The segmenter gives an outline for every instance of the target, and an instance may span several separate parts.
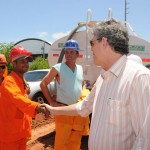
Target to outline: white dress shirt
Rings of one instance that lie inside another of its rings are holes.
[[[89,144],[89,150],[146,150],[150,150],[150,88],[150,71],[143,66],[135,62],[127,60],[127,58],[124,54],[108,71],[102,71],[95,84],[90,94],[82,101],[77,104],[77,109],[78,113],[82,116],[86,116],[92,112],[92,119],[90,129]]]

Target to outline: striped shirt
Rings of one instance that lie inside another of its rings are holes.
[[[127,58],[124,54],[108,71],[102,71],[95,84],[91,92],[82,102],[78,103],[76,107],[78,112],[82,116],[86,116],[92,112],[92,118],[90,130],[89,143],[89,150],[146,150],[150,150],[150,127],[148,128],[150,125],[150,71],[143,66],[132,61],[127,60]]]

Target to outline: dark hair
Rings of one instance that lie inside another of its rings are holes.
[[[97,23],[93,29],[94,36],[96,36],[96,37],[99,41],[102,40],[103,37],[107,38],[107,41],[114,51],[119,52],[117,53],[126,54],[126,56],[129,52],[129,37],[128,32],[126,27],[124,26],[119,22],[114,19],[109,19],[111,20],[107,20],[102,22]]]

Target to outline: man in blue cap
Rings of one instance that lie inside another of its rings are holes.
[[[59,106],[70,105],[76,103],[77,103],[77,101],[80,97],[82,89],[83,73],[83,71],[82,66],[76,64],[76,61],[79,55],[79,46],[76,40],[71,39],[66,42],[64,48],[64,52],[66,61],[62,63],[59,63],[53,66],[50,71],[45,77],[42,81],[40,85],[43,93],[47,100],[51,106]],[[55,116],[56,133],[55,142],[55,150],[70,150],[71,147],[74,150],[80,150],[81,139],[83,130],[84,122],[83,118],[69,116],[65,116],[59,115],[61,116]],[[50,95],[47,85],[54,80],[54,78],[56,79],[57,97],[56,101],[54,103]]]

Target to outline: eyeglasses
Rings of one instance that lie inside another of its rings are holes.
[[[7,67],[5,66],[0,66],[1,69],[5,69]]]
[[[96,39],[94,40],[90,40],[90,43],[91,47],[95,44],[92,42],[97,41],[101,39]]]

